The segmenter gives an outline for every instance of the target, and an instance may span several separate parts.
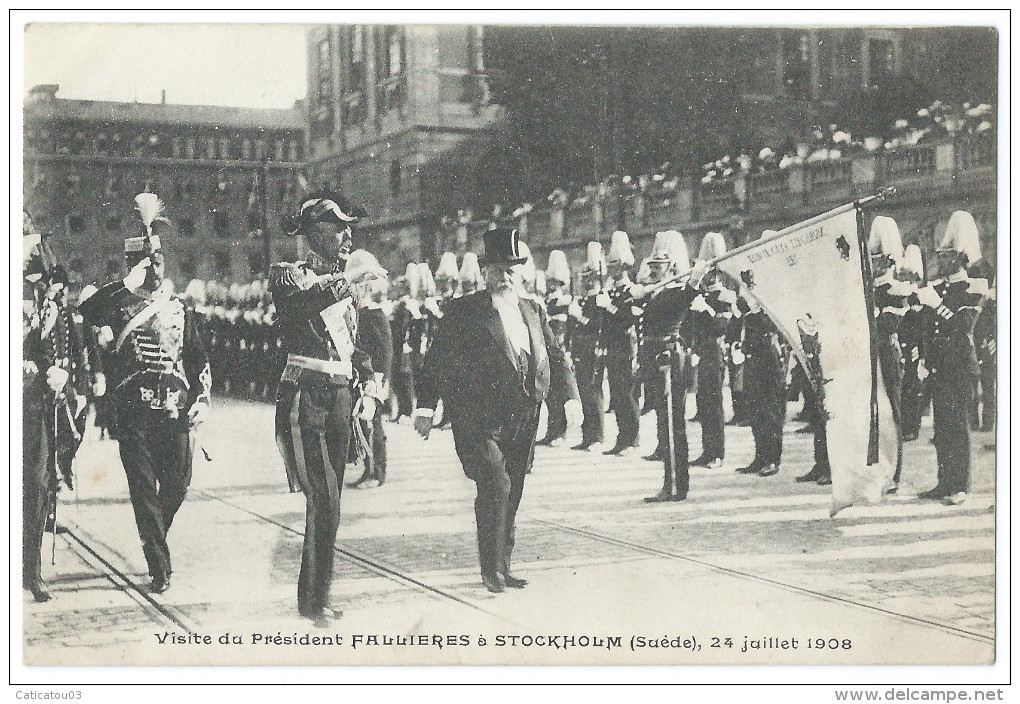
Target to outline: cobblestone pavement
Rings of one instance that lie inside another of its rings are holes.
[[[988,662],[995,630],[995,567],[994,458],[991,435],[975,433],[974,491],[968,503],[955,507],[917,500],[916,493],[934,484],[934,452],[928,427],[907,447],[900,493],[878,506],[848,508],[830,520],[827,488],[792,481],[811,466],[811,437],[788,422],[781,474],[766,479],[734,473],[754,455],[749,428],[727,426],[727,460],[719,470],[693,468],[691,494],[686,502],[648,505],[641,500],[661,486],[661,466],[634,457],[614,458],[575,452],[563,447],[539,448],[519,515],[514,570],[533,581],[527,590],[494,596],[479,584],[472,504],[473,484],[462,476],[449,431],[438,431],[424,444],[407,424],[386,424],[390,440],[390,477],[384,487],[344,490],[339,546],[377,565],[338,555],[333,594],[347,632],[390,627],[400,632],[485,632],[485,627],[529,632],[550,626],[577,633],[581,623],[609,632],[667,629],[663,633],[746,633],[787,623],[796,635],[848,632],[877,642],[845,662]],[[43,605],[24,600],[25,661],[177,662],[178,653],[149,652],[156,632],[197,630],[221,633],[239,627],[285,633],[309,627],[294,611],[304,518],[303,496],[289,493],[272,436],[272,407],[219,400],[198,439],[214,461],[197,460],[192,488],[169,537],[176,565],[173,589],[149,600],[121,590],[73,539],[57,535],[57,566],[43,565],[56,599]],[[88,438],[77,459],[78,491],[61,494],[60,518],[133,584],[145,586],[144,565],[115,443]],[[642,455],[654,446],[654,414],[642,417]],[[385,570],[409,576],[448,595],[427,594],[406,580],[394,580]],[[698,424],[688,424],[692,457],[700,452]],[[577,662],[619,662],[588,651]],[[360,467],[348,467],[348,481],[360,475]],[[607,415],[607,438],[616,429]],[[927,638],[926,654],[916,643]]]

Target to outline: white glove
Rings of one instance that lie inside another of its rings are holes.
[[[917,374],[919,380],[923,381],[929,376],[929,372],[922,361],[918,366]]]
[[[105,348],[114,341],[114,335],[111,326],[102,326],[99,330],[97,336],[97,341],[99,345]]]
[[[942,304],[943,300],[931,285],[923,288],[918,288],[917,293],[918,301],[923,305],[933,308],[937,308]]]
[[[105,375],[98,373],[96,376],[92,386],[94,396],[101,397],[105,395],[106,391],[106,384]]]
[[[690,359],[692,368],[693,367],[699,366],[698,365],[700,361],[700,356],[696,354],[692,353]]]
[[[195,402],[188,412],[188,422],[191,427],[195,427],[203,422],[208,411],[208,404],[204,402]]]
[[[123,279],[123,283],[126,288],[132,292],[141,287],[145,280],[147,271],[151,264],[151,258],[145,257],[135,265]]]
[[[568,305],[568,313],[573,317],[580,320],[583,316],[582,309],[579,303],[575,300]]]
[[[583,413],[581,401],[578,399],[570,399],[566,401],[564,408],[569,427],[575,428],[581,425],[583,421]]]
[[[739,349],[735,349],[731,354],[731,358],[734,364],[737,365],[743,364],[746,358],[745,354]]]
[[[913,361],[919,361],[919,349],[916,347],[912,347],[910,354],[910,359],[913,363]]]
[[[611,300],[608,294],[604,293],[597,294],[595,299],[596,305],[602,308],[608,308],[611,304]]]
[[[703,261],[699,260],[694,263],[690,273],[690,281],[691,285],[696,286],[700,285],[701,282],[708,270],[707,263]]]
[[[736,293],[730,289],[724,288],[719,291],[719,300],[724,303],[728,305],[732,305],[736,303],[737,299]]]
[[[362,396],[362,409],[360,415],[361,418],[367,421],[373,420],[377,409],[377,403],[376,399],[370,396]]]
[[[708,304],[703,295],[698,295],[692,302],[691,307],[691,311],[711,313],[712,309]]]
[[[628,290],[630,297],[634,299],[638,299],[642,298],[646,295],[647,291],[646,287],[644,285],[635,283],[630,286]]]
[[[54,394],[59,394],[68,380],[69,376],[68,372],[56,366],[52,366],[47,369],[46,378],[47,384]]]

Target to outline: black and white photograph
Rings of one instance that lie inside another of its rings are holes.
[[[220,683],[316,682],[686,683],[704,699],[751,695],[740,684],[772,685],[775,701],[1002,699],[1010,678],[1010,465],[996,438],[1008,438],[1008,363],[999,374],[998,327],[1008,324],[1009,278],[998,315],[999,270],[1009,262],[1009,12],[575,11],[11,11],[11,228],[22,203],[22,381],[16,384],[13,343],[10,473],[11,681],[21,698],[83,697],[80,684]]]

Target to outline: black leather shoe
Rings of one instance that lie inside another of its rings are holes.
[[[778,465],[774,464],[768,464],[761,468],[758,473],[758,476],[767,477],[776,475],[779,471]]]
[[[687,493],[679,493],[671,497],[671,501],[676,502],[684,501],[687,497]]]
[[[528,583],[528,580],[516,577],[508,573],[503,573],[501,576],[506,586],[510,588],[521,589],[525,587]]]
[[[170,575],[166,575],[153,578],[150,587],[150,592],[160,594],[165,592],[171,587]]]
[[[924,500],[942,500],[948,495],[946,491],[940,487],[938,485],[932,489],[918,494],[918,498]]]
[[[670,491],[663,489],[657,494],[653,496],[644,498],[644,501],[650,503],[654,503],[671,501],[673,497]]]
[[[653,462],[664,461],[665,457],[664,453],[658,450],[656,450],[651,454],[643,457],[643,459],[647,461]]]
[[[552,438],[547,436],[547,437],[541,439],[536,442],[536,446],[550,446],[555,438]]]
[[[43,603],[48,601],[52,598],[46,584],[40,579],[33,581],[25,586],[32,594],[33,598],[36,602]]]
[[[501,593],[505,591],[504,585],[501,579],[498,575],[490,575],[482,574],[482,582],[488,591],[494,593]]]
[[[709,469],[717,469],[723,465],[723,458],[715,458],[708,461],[704,466]]]
[[[737,468],[735,471],[742,474],[758,474],[764,465],[760,464],[753,463],[745,467]]]
[[[831,474],[827,473],[823,473],[816,481],[817,484],[823,486],[831,485],[832,483]]]
[[[628,456],[632,454],[634,449],[632,445],[627,444],[623,445],[618,444],[611,449],[604,452],[603,455],[616,456]]]
[[[689,466],[706,466],[711,459],[704,455],[702,455],[697,458],[689,462]]]
[[[361,486],[372,478],[369,472],[367,471],[355,481],[348,484],[349,487],[354,488],[360,488]]]
[[[822,475],[822,473],[816,464],[809,472],[803,475],[796,477],[795,481],[799,483],[816,482]]]
[[[590,448],[593,443],[587,442],[583,442],[579,444],[571,447],[572,450],[586,451]]]

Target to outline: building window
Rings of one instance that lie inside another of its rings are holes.
[[[185,151],[187,158],[192,159],[196,158],[197,151],[196,146],[196,138],[190,137],[186,140],[185,147]]]
[[[210,137],[205,139],[205,152],[206,158],[211,159],[211,160],[216,159],[216,140]]]
[[[331,102],[332,94],[332,80],[330,46],[329,38],[319,41],[317,48],[316,78],[315,101],[318,106],[325,105]]]
[[[172,152],[174,158],[181,158],[184,153],[184,148],[183,139],[178,136],[173,138],[172,143]]]
[[[242,160],[251,160],[252,156],[252,141],[248,138],[244,138],[242,142]]]
[[[348,94],[353,93],[363,92],[366,84],[366,74],[364,26],[352,26],[350,32],[348,45],[349,49],[348,61],[350,68],[349,80],[346,87]]]
[[[118,216],[111,216],[106,219],[105,224],[106,230],[109,232],[119,232],[121,225],[121,218]]]
[[[382,28],[382,41],[380,49],[380,61],[377,103],[383,113],[397,109],[402,106],[404,99],[404,85],[403,76],[405,65],[404,35],[401,27],[389,25]]]
[[[229,222],[228,213],[217,210],[213,212],[214,219],[213,223],[215,232],[218,237],[227,237],[229,234]]]
[[[225,279],[230,277],[231,269],[230,255],[229,252],[221,251],[214,252],[214,265],[215,273],[218,278]]]
[[[85,218],[80,215],[69,215],[68,218],[67,227],[69,234],[80,234],[84,232],[86,228],[85,223]]]
[[[219,158],[226,160],[231,158],[231,140],[228,138],[221,138],[219,144]]]
[[[789,97],[801,100],[810,100],[811,74],[811,46],[809,33],[803,32],[785,32],[782,41],[783,63],[783,85],[785,94]]]
[[[195,235],[196,228],[194,222],[190,219],[183,219],[179,221],[179,230],[182,235],[190,237]]]
[[[401,186],[401,166],[399,160],[393,160],[390,165],[389,180],[391,194],[395,196],[400,194]]]
[[[875,89],[891,86],[893,80],[898,73],[896,44],[892,39],[878,38],[866,38],[866,55],[868,59],[865,69],[864,86]]]

